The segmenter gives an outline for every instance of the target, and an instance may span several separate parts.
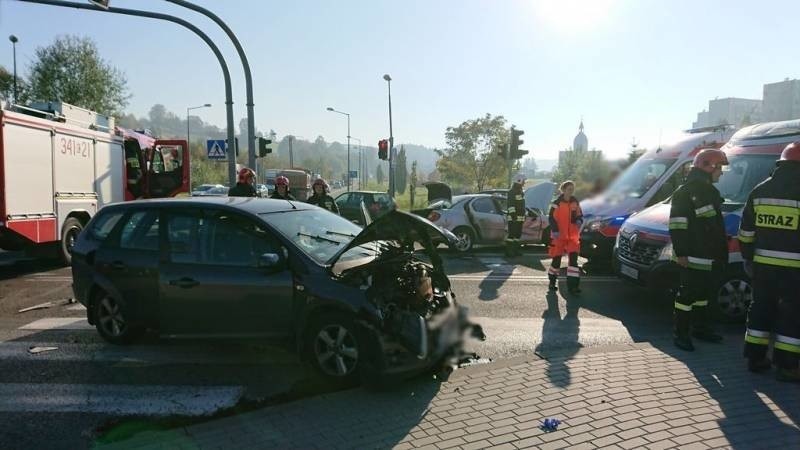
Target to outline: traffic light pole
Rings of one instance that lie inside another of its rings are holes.
[[[52,0],[19,0],[23,2],[79,9],[150,18],[169,21],[180,25],[195,33],[209,46],[217,58],[222,69],[225,87],[226,103],[226,118],[228,142],[235,142],[232,93],[230,74],[225,60],[216,44],[204,33],[198,28],[187,21],[177,17],[165,14],[138,10],[112,7],[104,8],[90,4]],[[231,186],[236,183],[236,170],[235,145],[228,152],[228,173]]]
[[[507,149],[506,153],[508,176],[508,187],[510,190],[512,183],[512,172],[513,160],[511,156],[511,142],[513,138],[514,132],[513,133],[514,127],[512,125],[511,130],[510,137],[507,144],[506,143]]]
[[[389,194],[393,199],[395,195],[395,184],[394,161],[395,154],[394,153],[393,128],[392,117],[391,88],[391,78],[384,76],[388,84],[388,95],[389,117],[390,132],[388,157],[389,161]]]

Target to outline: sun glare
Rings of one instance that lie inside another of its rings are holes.
[[[619,0],[533,0],[532,5],[536,15],[543,22],[555,29],[562,32],[566,32],[571,34],[578,33],[597,27],[607,20]]]

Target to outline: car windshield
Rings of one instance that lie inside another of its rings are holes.
[[[722,196],[726,204],[733,205],[741,205],[745,203],[749,194],[755,186],[767,178],[770,174],[775,165],[776,155],[736,155],[729,159],[729,165],[723,173],[716,185]]]
[[[275,228],[298,248],[318,263],[322,265],[327,263],[362,231],[361,227],[337,215],[321,209],[311,209],[307,210],[296,210],[274,213],[259,214],[264,220]]]
[[[639,198],[646,194],[649,190],[668,170],[676,161],[675,159],[640,159],[628,168],[608,187],[607,192],[609,196],[628,197]]]
[[[211,189],[215,187],[214,185],[204,185],[206,184],[198,186],[195,189],[196,192],[203,192]]]

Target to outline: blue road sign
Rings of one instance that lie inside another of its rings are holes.
[[[356,178],[358,178],[358,171],[350,171],[350,177],[351,179]]]
[[[226,159],[226,144],[225,140],[207,140],[206,144],[207,150],[207,155],[208,159],[215,160],[222,160]]]

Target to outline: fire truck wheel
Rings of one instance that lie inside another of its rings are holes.
[[[59,251],[62,262],[67,266],[71,264],[72,254],[72,250],[78,237],[84,226],[81,221],[73,217],[71,217],[66,219],[61,231],[61,243]]]

